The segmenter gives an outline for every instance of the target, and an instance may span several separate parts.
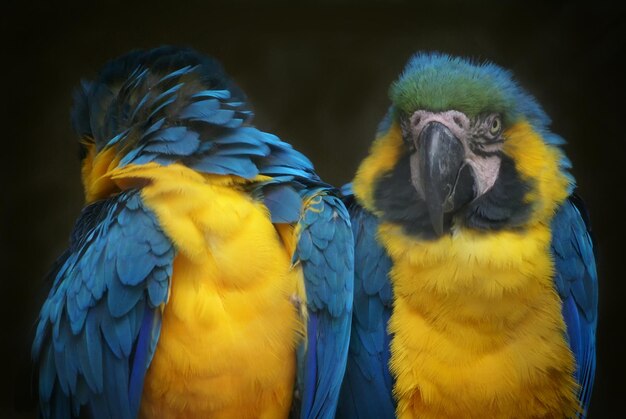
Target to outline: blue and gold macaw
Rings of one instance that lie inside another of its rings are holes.
[[[588,221],[581,201],[573,194],[574,180],[569,174],[570,164],[559,147],[564,140],[549,131],[549,119],[536,102],[516,84],[510,73],[490,63],[481,64],[440,54],[419,53],[410,60],[404,72],[390,89],[391,106],[367,158],[362,163],[351,186],[345,187],[355,240],[355,291],[351,345],[338,413],[340,418],[542,418],[584,416],[589,404],[595,369],[595,337],[597,314],[597,277]]]
[[[317,177],[309,160],[273,135],[257,130],[250,122],[252,116],[244,96],[214,60],[187,49],[164,47],[152,50],[132,52],[106,65],[95,82],[84,83],[76,94],[72,121],[85,149],[82,174],[87,203],[74,228],[69,246],[52,275],[53,285],[39,317],[33,353],[39,365],[39,398],[43,418],[89,417],[98,418],[262,418],[333,418],[348,351],[353,289],[353,247],[349,216],[337,193]]]

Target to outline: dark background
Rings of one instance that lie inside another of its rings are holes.
[[[624,277],[619,267],[624,262],[624,175],[624,66],[626,15],[621,7],[600,2],[454,2],[350,1],[308,3],[177,1],[141,4],[117,1],[72,7],[25,2],[5,3],[0,11],[2,31],[1,137],[2,198],[0,340],[2,358],[0,417],[35,417],[35,411],[25,395],[30,378],[26,366],[35,317],[47,290],[41,277],[64,248],[83,201],[79,173],[78,147],[69,122],[72,89],[82,77],[92,77],[105,61],[129,50],[167,44],[188,45],[217,57],[248,95],[257,112],[257,126],[282,137],[311,158],[323,178],[338,185],[350,179],[361,160],[388,105],[387,90],[413,51],[436,50],[493,61],[513,71],[522,85],[536,97],[553,119],[553,130],[568,139],[566,151],[573,162],[579,190],[587,202],[599,245],[600,305],[597,376],[591,409],[592,418],[617,417],[623,409],[626,371],[622,350]]]

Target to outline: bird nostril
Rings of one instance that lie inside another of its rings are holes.
[[[415,127],[417,127],[420,123],[421,121],[421,117],[419,116],[414,116],[412,121],[412,125]]]
[[[462,121],[460,117],[456,116],[455,117],[454,115],[453,120],[461,129],[463,126]]]

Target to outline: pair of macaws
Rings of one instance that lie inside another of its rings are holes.
[[[82,175],[87,203],[74,227],[69,247],[52,270],[52,289],[40,312],[33,351],[39,370],[40,412],[44,418],[201,418],[335,418],[584,417],[589,402],[594,375],[597,283],[593,250],[586,213],[573,191],[570,164],[559,147],[564,141],[549,131],[549,119],[534,100],[500,67],[437,54],[416,54],[389,92],[392,104],[352,184],[339,191],[319,179],[310,161],[279,138],[254,127],[245,97],[214,60],[188,49],[166,47],[132,52],[106,65],[94,82],[84,83],[77,91],[71,120],[84,148]]]

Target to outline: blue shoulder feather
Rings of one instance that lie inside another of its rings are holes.
[[[40,409],[43,417],[77,417],[84,408],[94,418],[131,418],[137,415],[143,384],[143,378],[153,355],[160,328],[160,307],[167,299],[174,255],[174,248],[161,229],[154,215],[142,204],[139,191],[131,190],[104,201],[96,202],[84,210],[74,230],[70,248],[56,275],[51,291],[40,313],[32,354],[39,364]]]

